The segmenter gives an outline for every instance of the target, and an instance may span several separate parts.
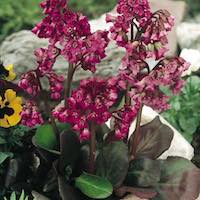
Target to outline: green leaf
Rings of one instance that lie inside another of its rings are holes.
[[[55,134],[53,128],[50,124],[45,124],[47,125],[43,125],[37,128],[36,133],[34,137],[34,141],[36,145],[37,146],[38,146],[44,149],[49,150],[55,150],[55,147],[56,149],[58,143],[57,142]]]
[[[64,131],[72,129],[71,128],[70,124],[66,123],[64,123],[56,122],[56,123],[59,133],[62,133]]]
[[[199,125],[199,120],[194,118],[189,118],[185,116],[181,115],[178,120],[179,120],[179,123],[181,127],[183,130],[188,132],[189,133],[193,134],[197,129]]]
[[[75,186],[80,189],[82,193],[91,198],[98,199],[103,199],[108,197],[112,194],[113,190],[112,185],[109,181],[101,177],[84,173],[79,177],[75,179]]]
[[[145,158],[147,159],[139,159],[133,160],[130,164],[130,166],[127,174],[126,181],[125,181],[128,186],[148,187],[156,186],[160,179],[161,173],[160,165],[160,161],[158,160],[153,160],[149,159]]]
[[[64,177],[59,176],[58,178],[58,182],[59,192],[62,199],[63,200],[79,200],[82,198],[80,198],[78,193],[74,187],[73,187],[68,183],[67,182]]]
[[[24,200],[24,190],[23,190],[20,196],[19,200]]]
[[[0,165],[8,158],[13,156],[14,155],[10,152],[0,152]]]
[[[19,200],[24,200],[25,196],[24,191],[23,189],[22,192],[20,196]]]
[[[12,192],[10,199],[11,200],[16,200],[16,193],[14,192]]]
[[[127,145],[123,142],[112,142],[105,146],[100,152],[97,158],[96,163],[96,174],[102,177],[104,177],[108,179],[112,184],[115,188],[119,187],[123,182],[126,176],[128,169],[129,164],[128,155],[128,149]]]
[[[60,173],[64,173],[66,167],[70,167],[73,170],[75,166],[76,166],[78,161],[80,157],[80,150],[81,146],[80,143],[79,138],[75,132],[68,130],[69,131],[64,131],[60,136],[60,137],[61,155],[59,161],[59,167]]]
[[[5,139],[1,137],[0,138],[0,146],[2,144],[6,144],[7,143]]]
[[[171,128],[164,124],[160,121],[159,117],[156,117],[154,120],[147,124],[143,126],[141,126],[140,131],[140,141],[138,145],[137,146],[136,153],[136,157],[139,158],[148,158],[155,159],[157,158],[170,147],[173,137],[173,132]]]

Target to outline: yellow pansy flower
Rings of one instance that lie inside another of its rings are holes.
[[[6,80],[11,81],[15,79],[16,77],[16,75],[13,68],[13,64],[12,64],[5,66],[1,63],[0,64],[0,78],[2,78]]]
[[[11,89],[7,89],[5,92],[4,97],[1,97],[0,95],[0,127],[9,128],[9,127],[17,125],[20,122],[21,118],[20,114],[22,110],[22,98],[17,96],[15,91]]]

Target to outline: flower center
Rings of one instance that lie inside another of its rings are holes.
[[[14,114],[14,110],[12,108],[6,107],[1,108],[0,106],[0,119],[4,119],[5,115],[6,115],[10,116]]]
[[[9,75],[9,71],[5,69],[5,68],[1,63],[0,65],[0,77],[8,77]]]

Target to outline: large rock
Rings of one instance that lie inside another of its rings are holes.
[[[200,51],[200,23],[184,22],[179,25],[177,29],[177,34],[178,42],[180,46],[181,49],[187,48],[188,49],[196,49]]]
[[[6,65],[11,63],[14,64],[16,73],[18,74],[18,78],[22,73],[24,73],[29,70],[37,67],[34,54],[34,50],[38,48],[48,46],[48,41],[45,39],[40,39],[35,36],[31,31],[24,30],[13,34],[5,39],[5,41],[1,44],[0,49],[0,58],[4,63]],[[113,41],[107,49],[107,56],[97,68],[97,75],[106,76],[110,76],[117,73],[119,64],[120,65],[123,54],[123,51],[118,51]],[[61,56],[60,56],[55,64],[54,69],[58,72],[62,74],[67,73],[67,69],[68,65],[67,61]],[[90,72],[80,69],[75,76],[75,80],[80,80],[87,77],[91,76]]]
[[[185,60],[191,64],[191,65],[188,70],[183,73],[182,76],[191,75],[191,73],[196,72],[200,70],[200,50],[190,49],[183,49],[181,52],[180,57],[184,58]]]

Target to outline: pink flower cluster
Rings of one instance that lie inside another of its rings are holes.
[[[87,134],[89,138],[89,123],[94,122],[97,124],[102,124],[106,122],[111,116],[109,109],[116,101],[118,96],[117,94],[117,90],[113,81],[105,80],[101,78],[97,77],[93,77],[93,78],[82,80],[79,87],[74,91],[73,91],[71,96],[67,102],[67,107],[63,106],[59,106],[58,108],[53,111],[53,116],[61,122],[68,122],[72,125],[74,130],[80,132],[80,138],[85,139]]]
[[[109,41],[108,38],[108,32],[104,31],[98,31],[94,33],[85,38],[79,38],[76,40],[71,40],[66,43],[62,52],[63,56],[71,63],[77,65],[81,65],[81,67],[85,70],[89,70],[92,72],[96,72],[96,67],[95,69],[96,64],[100,63],[102,59],[106,56],[105,52],[105,48],[107,47]]]
[[[174,94],[177,94],[182,88],[184,84],[184,82],[181,78],[181,74],[186,70],[188,69],[189,65],[183,58],[178,57],[170,59],[166,59],[161,62],[147,75],[139,81],[138,81],[133,84],[133,88],[130,94],[133,100],[141,102],[155,109],[160,111],[164,110],[169,109],[169,105],[168,103],[169,97],[164,94],[160,89],[161,86],[169,87],[169,89],[171,89]]]
[[[170,15],[170,14],[168,11],[164,10],[159,10],[152,15],[154,16],[150,19],[145,28],[145,31],[141,38],[143,43],[147,46],[148,57],[153,57],[154,55],[157,60],[163,57],[168,50],[165,46],[169,43],[168,42],[167,36],[168,32],[172,30],[172,28],[174,25],[174,17]]]
[[[40,87],[37,77],[36,71],[30,71],[26,73],[21,76],[21,79],[18,84],[19,86],[20,87],[25,90],[28,94],[35,96],[40,93]]]
[[[67,5],[66,1],[60,0],[45,0],[41,5],[43,9],[46,16],[41,23],[38,24],[32,31],[41,38],[48,38],[51,44],[55,46],[58,42],[63,47],[61,53],[71,64],[79,65],[85,70],[89,70],[93,72],[96,70],[95,65],[99,63],[105,56],[105,49],[107,46],[109,41],[108,38],[108,31],[98,31],[94,33],[91,32],[89,23],[88,18],[80,14],[74,12],[69,9]]]
[[[49,44],[48,48],[40,48],[35,51],[36,60],[38,64],[38,70],[40,73],[40,75],[44,76],[46,72],[51,72],[54,64],[55,64],[57,56],[59,56],[60,52],[60,49],[54,46],[50,45]]]
[[[115,135],[116,139],[122,140],[123,139],[127,137],[129,132],[129,127],[130,129],[131,124],[136,117],[137,116],[140,105],[141,104],[137,103],[133,106],[128,106],[126,105],[120,110],[115,113],[114,114],[114,119],[115,119],[114,123]]]
[[[117,11],[118,13],[123,15],[126,19],[126,21],[128,21],[131,23],[133,19],[136,19],[140,24],[140,26],[144,25],[144,21],[145,23],[151,16],[152,15],[149,4],[147,0],[119,0],[117,8]]]
[[[117,8],[117,16],[107,15],[106,21],[113,24],[109,31],[96,31],[92,34],[88,18],[69,9],[67,0],[45,0],[41,5],[45,18],[32,30],[38,37],[49,39],[49,46],[45,48],[36,49],[35,54],[38,66],[37,68],[23,75],[19,85],[31,95],[36,96],[42,89],[40,79],[46,77],[49,81],[51,99],[60,100],[63,89],[64,77],[58,75],[52,70],[58,56],[63,56],[70,64],[74,71],[79,66],[84,70],[88,70],[94,73],[96,70],[96,65],[106,56],[105,50],[109,42],[108,34],[111,33],[111,38],[116,41],[118,46],[125,48],[126,52],[121,65],[118,76],[107,79],[103,79],[99,77],[94,77],[81,81],[79,87],[73,91],[65,103],[59,104],[52,112],[53,117],[63,123],[70,123],[73,129],[80,133],[80,140],[89,140],[91,133],[91,125],[96,124],[100,125],[105,123],[109,118],[114,117],[114,129],[116,138],[121,140],[128,137],[130,125],[137,115],[141,105],[145,104],[159,111],[169,109],[168,98],[162,91],[161,86],[168,87],[175,94],[180,91],[184,83],[181,79],[181,73],[188,68],[189,64],[183,59],[178,57],[174,58],[166,59],[164,57],[167,50],[166,46],[168,42],[167,35],[174,25],[174,19],[167,10],[160,10],[154,13],[150,9],[148,0],[119,0]],[[31,127],[44,122],[34,102],[30,101],[24,107],[22,114],[22,123]],[[121,94],[126,96],[125,106],[115,112],[111,110]],[[152,58],[159,63],[152,69],[149,67],[148,58]]]
[[[112,22],[113,24],[113,25],[110,29],[111,34],[111,38],[116,41],[118,45],[123,47],[127,44],[128,40],[128,38],[127,33],[128,33],[130,28],[130,24],[123,15],[117,16],[116,17],[109,14],[107,14],[106,17],[106,21],[107,23]]]
[[[151,12],[149,4],[147,0],[120,0],[117,9],[118,15],[116,16],[107,15],[106,20],[108,22],[112,22],[113,26],[110,29],[112,39],[116,40],[118,45],[126,48],[130,48],[130,42],[128,33],[130,32],[131,26],[135,26],[138,32],[134,40],[138,41],[140,44],[139,46],[145,50],[146,58],[153,57],[157,59],[163,58],[168,49],[165,47],[168,42],[167,35],[172,28],[174,24],[174,17],[172,17],[168,11],[164,10],[160,10],[154,13]]]
[[[62,92],[64,89],[63,85],[64,81],[64,77],[63,76],[59,76],[56,74],[52,72],[45,75],[48,77],[50,86],[51,99],[55,100],[59,100],[61,97]]]
[[[23,109],[21,113],[21,119],[22,117],[21,123],[22,125],[30,127],[35,127],[36,125],[40,125],[44,123],[43,119],[41,115],[38,110],[38,108],[34,102],[32,101],[27,101],[25,105],[24,104]]]

